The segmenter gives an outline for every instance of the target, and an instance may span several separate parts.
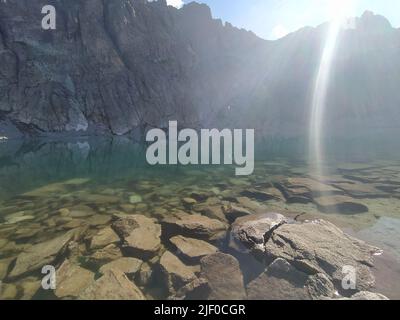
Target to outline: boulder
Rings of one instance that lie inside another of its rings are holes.
[[[171,235],[175,235],[179,234],[190,237],[205,240],[216,240],[221,239],[225,237],[228,226],[224,223],[220,221],[215,219],[211,219],[202,215],[192,215],[180,212],[170,217],[166,217],[162,222],[163,227],[166,234]]]
[[[21,276],[30,272],[35,271],[40,269],[44,266],[53,263],[58,256],[63,252],[69,242],[73,239],[74,235],[73,230],[58,237],[48,241],[31,246],[27,250],[23,252],[17,257],[15,265],[9,275],[9,278],[15,278]]]
[[[88,287],[79,295],[79,299],[84,300],[145,300],[145,297],[138,287],[134,283],[130,281],[124,273],[118,270],[108,270],[104,275],[93,283]]]
[[[209,299],[214,300],[242,300],[246,299],[246,293],[242,274],[239,263],[236,258],[230,255],[222,253],[215,253],[201,259],[201,272],[202,278],[206,279],[210,288],[210,292]]]
[[[92,272],[77,265],[71,263],[69,260],[65,260],[63,264],[59,268],[56,273],[56,288],[54,294],[59,298],[75,298],[79,296],[79,294],[93,282],[95,278],[95,274]]]
[[[124,250],[130,255],[138,256],[145,259],[155,256],[161,247],[161,242],[160,238],[161,234],[161,226],[148,217],[141,215],[128,215],[126,216],[122,216],[115,221],[112,226],[113,228],[123,241],[122,245]]]
[[[264,245],[270,236],[274,229],[289,221],[288,219],[281,214],[277,213],[267,213],[265,214],[249,215],[239,218],[233,223],[231,231],[231,241],[230,246],[239,250],[240,251],[251,250],[255,254],[264,254]]]
[[[354,267],[357,272],[357,290],[362,291],[372,287],[374,284],[374,278],[372,273],[373,259],[374,255],[380,253],[380,250],[365,243],[349,236],[331,223],[321,220],[317,220],[301,223],[285,224],[274,230],[268,241],[264,245],[264,257],[266,261],[272,261],[278,258],[283,258],[299,270],[308,274],[314,274],[321,273],[326,274],[338,289],[344,276],[342,272],[344,267],[349,266]]]
[[[178,251],[178,254],[183,256],[186,259],[191,262],[199,262],[202,257],[218,252],[218,248],[202,240],[192,239],[193,238],[188,238],[181,236],[175,236],[170,239],[170,241],[175,247]]]

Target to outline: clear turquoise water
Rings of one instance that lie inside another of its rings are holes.
[[[144,146],[124,138],[106,139],[82,139],[55,141],[44,140],[6,141],[0,142],[0,242],[0,260],[15,257],[23,250],[24,246],[38,243],[52,238],[58,232],[56,228],[46,225],[46,219],[51,219],[51,212],[71,206],[89,205],[100,214],[106,215],[114,210],[121,211],[124,205],[131,205],[130,200],[131,195],[140,195],[144,201],[135,207],[135,212],[155,217],[158,209],[185,209],[181,204],[181,197],[193,191],[212,191],[217,199],[221,200],[225,197],[238,197],[242,191],[264,184],[275,183],[291,177],[305,177],[310,175],[310,163],[307,152],[306,139],[266,139],[257,143],[255,174],[247,177],[235,177],[234,166],[162,166],[152,167],[146,164]],[[384,260],[378,265],[378,290],[394,297],[400,297],[400,288],[394,284],[399,283],[400,247],[400,154],[399,141],[393,136],[371,136],[360,139],[337,139],[326,142],[326,162],[324,166],[326,175],[345,177],[351,175],[363,175],[368,179],[374,179],[378,176],[390,180],[391,186],[398,184],[399,191],[393,186],[390,197],[357,199],[369,207],[369,213],[348,215],[340,212],[323,213],[313,204],[288,204],[285,200],[260,202],[261,209],[267,211],[290,210],[329,220],[351,233],[385,250]],[[6,217],[22,211],[34,219],[9,224]],[[40,229],[35,233],[15,240],[10,229]],[[111,196],[118,199],[110,204],[101,200],[97,203],[93,196]],[[20,279],[14,283],[19,286],[25,279]],[[17,299],[23,294],[19,288]]]

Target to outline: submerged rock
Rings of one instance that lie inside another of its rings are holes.
[[[299,271],[284,259],[276,259],[261,275],[249,283],[247,287],[248,297],[251,300],[306,300],[310,299],[307,289],[305,286],[308,278],[307,274]]]
[[[116,260],[104,265],[99,269],[100,273],[105,274],[107,271],[112,270],[118,270],[130,277],[134,276],[140,269],[143,263],[143,261],[135,258],[124,257],[117,260]]]
[[[19,284],[19,288],[23,291],[22,292],[21,300],[31,300],[39,290],[41,287],[41,282],[40,280],[33,277],[30,277],[25,279]]]
[[[84,300],[145,300],[145,297],[138,287],[132,282],[131,282],[123,272],[116,270],[108,270],[104,275],[93,283],[88,287],[79,295],[79,299]]]
[[[181,260],[170,252],[166,251],[162,256],[159,262],[159,266],[161,270],[164,282],[165,285],[171,295],[176,293],[180,289],[189,283],[196,279],[196,276],[190,267],[185,265]]]
[[[362,203],[358,202],[351,198],[346,196],[324,196],[322,197],[314,198],[314,201],[318,207],[322,212],[331,213],[347,213],[351,214],[364,213],[369,211],[368,207]]]
[[[361,199],[364,198],[382,198],[387,197],[390,195],[389,194],[378,189],[372,185],[368,184],[359,183],[341,182],[339,183],[335,183],[334,186],[342,190],[346,193],[352,197]]]
[[[131,195],[129,198],[130,205],[131,204],[137,204],[142,202],[143,200],[141,196],[134,194],[136,195]]]
[[[90,249],[93,250],[105,247],[110,244],[117,243],[121,240],[120,239],[116,233],[115,233],[111,227],[108,227],[101,230],[92,238],[90,246]]]
[[[35,218],[33,215],[30,215],[23,211],[22,212],[18,212],[13,214],[8,215],[4,218],[6,222],[6,224],[14,224],[25,221],[32,220]]]
[[[95,274],[94,273],[79,266],[71,263],[69,260],[65,260],[63,264],[59,268],[56,273],[56,288],[54,294],[59,298],[75,298],[79,296],[79,294],[93,282],[95,278]]]
[[[197,238],[205,240],[217,240],[222,238],[225,236],[228,226],[224,223],[218,220],[209,218],[201,215],[191,215],[184,213],[178,213],[173,216],[165,218],[162,222],[163,227],[166,234],[170,235],[174,235],[179,234],[190,237]]]
[[[242,300],[246,299],[246,293],[244,285],[243,276],[237,259],[230,255],[222,253],[217,253],[204,257],[201,261],[201,274],[207,281],[210,288],[209,300]]]
[[[128,254],[137,255],[142,258],[148,258],[156,255],[161,247],[161,242],[160,238],[161,234],[161,226],[153,220],[143,215],[127,215],[125,216],[120,216],[113,224],[113,228],[121,238],[123,241],[123,248]]]
[[[70,231],[65,234],[54,239],[41,243],[35,245],[29,248],[18,256],[14,267],[10,273],[8,278],[15,278],[23,275],[30,272],[40,269],[44,266],[53,262],[57,257],[66,247],[69,241],[73,239],[74,235],[74,231]]]
[[[89,262],[96,265],[101,265],[118,259],[123,257],[122,253],[119,247],[114,244],[110,244],[104,248],[98,250],[89,257]]]
[[[5,259],[1,259],[0,262],[0,281],[4,279],[6,277],[9,267],[11,263],[14,259],[12,258],[9,258]]]
[[[382,300],[390,300],[385,296],[381,294],[364,291],[363,291],[354,295],[349,299],[352,300],[377,300],[375,301]]]
[[[16,285],[7,283],[0,283],[0,300],[14,300],[17,298],[18,292]]]
[[[233,222],[238,218],[251,215],[253,213],[247,209],[244,208],[239,206],[232,203],[230,203],[230,204],[224,207],[223,210],[225,215],[228,220],[228,221]]]
[[[185,237],[181,236],[175,236],[170,239],[170,241],[177,249],[179,255],[180,253],[183,257],[192,262],[199,262],[202,257],[212,254],[218,251],[218,248],[204,241]]]

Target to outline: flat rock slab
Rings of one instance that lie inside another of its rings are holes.
[[[127,251],[128,253],[136,256],[137,255],[141,258],[145,258],[152,257],[157,254],[161,246],[161,226],[152,219],[142,215],[128,215],[119,217],[112,225],[113,228],[123,241],[123,249]]]
[[[81,292],[90,285],[94,282],[95,277],[94,273],[81,267],[77,265],[71,264],[69,260],[65,260],[56,273],[56,289],[53,293],[59,298],[74,298],[78,297]]]
[[[367,206],[357,201],[350,197],[344,196],[324,196],[322,197],[314,198],[315,203],[322,212],[329,213],[339,213],[356,214],[368,212],[369,210]]]
[[[84,300],[145,300],[145,297],[138,287],[132,282],[131,282],[123,272],[116,270],[109,270],[100,278],[88,287],[80,294],[79,299]]]
[[[99,269],[100,273],[105,274],[107,271],[112,270],[118,270],[122,272],[128,276],[132,276],[136,274],[140,269],[143,263],[143,261],[135,258],[124,257],[117,260],[116,260],[104,265]]]
[[[358,183],[340,182],[342,183],[338,183],[334,184],[334,186],[344,191],[344,192],[352,197],[361,199],[364,198],[384,198],[390,196],[389,194],[378,189],[372,185],[366,184]]]
[[[218,252],[218,248],[205,241],[191,238],[187,238],[182,236],[175,236],[170,239],[170,241],[177,249],[179,253],[185,258],[191,261],[199,262],[202,257]]]
[[[246,299],[246,293],[242,274],[239,263],[236,258],[230,255],[221,253],[217,253],[204,257],[201,261],[201,271],[202,277],[206,279],[211,290],[209,298],[211,300],[242,300]]]
[[[227,228],[228,228],[227,224],[215,219],[211,219],[205,216],[199,215],[192,215],[184,213],[178,213],[172,217],[168,217],[163,220],[162,224],[165,232],[170,235],[174,235],[179,234],[190,237],[205,240],[217,240],[222,238],[225,236]]]
[[[23,275],[30,272],[40,269],[44,266],[52,263],[60,253],[65,248],[68,243],[74,236],[73,230],[68,232],[63,235],[51,240],[41,243],[35,245],[29,248],[18,256],[14,267],[8,276],[11,278],[15,278]]]
[[[340,190],[335,187],[328,184],[322,183],[316,180],[310,178],[302,177],[297,177],[295,178],[291,178],[287,179],[286,185],[289,187],[293,188],[304,187],[309,190],[313,196],[318,195],[326,195],[343,194],[343,191]]]

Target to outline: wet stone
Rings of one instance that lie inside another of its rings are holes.
[[[119,236],[115,233],[111,227],[108,227],[101,230],[92,238],[90,246],[90,249],[93,250],[105,247],[110,244],[112,244],[120,242],[120,240]]]
[[[145,300],[145,297],[138,287],[134,283],[130,281],[124,273],[118,270],[108,270],[103,276],[94,282],[88,287],[79,295],[79,299],[84,300]]]
[[[277,259],[259,276],[248,284],[247,289],[249,300],[310,300],[310,296],[306,287],[306,283],[308,279],[308,275],[299,271],[284,259]]]
[[[159,262],[159,267],[161,271],[163,277],[164,283],[170,294],[174,294],[178,290],[195,279],[197,278],[191,268],[186,265],[177,257],[167,250],[162,256]]]
[[[140,257],[147,258],[151,257],[157,254],[161,246],[161,226],[152,219],[142,215],[131,215],[119,217],[113,224],[113,228],[123,241],[123,248],[128,254]]]
[[[129,277],[133,277],[140,269],[143,263],[143,261],[135,258],[124,257],[117,260],[116,260],[104,265],[99,269],[100,273],[105,274],[107,271],[112,270],[118,270],[122,272],[128,276]]]
[[[55,260],[60,253],[64,250],[68,243],[74,237],[74,233],[70,231],[70,232],[53,239],[42,243],[37,244],[29,248],[18,256],[14,267],[8,276],[11,278],[19,277],[26,273],[32,272],[41,268],[45,265],[50,264]]]
[[[246,292],[244,286],[243,276],[237,259],[230,255],[221,253],[217,253],[204,257],[201,261],[201,271],[202,277],[206,279],[210,288],[209,300],[242,300],[246,299]]]
[[[178,251],[178,255],[182,255],[185,259],[191,262],[199,262],[202,257],[218,252],[218,248],[204,241],[185,237],[181,236],[175,236],[170,239],[170,242],[175,246]]]
[[[27,278],[20,282],[19,287],[20,287],[22,291],[22,295],[21,300],[31,300],[39,290],[41,287],[41,281],[38,279],[32,277],[28,278]]]
[[[314,201],[318,207],[322,212],[329,213],[334,213],[338,212],[342,213],[355,214],[368,212],[369,210],[367,206],[349,197],[345,196],[323,196],[325,197],[314,198]]]
[[[7,283],[0,283],[0,300],[14,300],[17,298],[18,292],[16,285]]]
[[[217,240],[225,237],[226,231],[228,227],[226,224],[218,220],[209,218],[201,215],[191,215],[184,213],[179,213],[174,216],[165,218],[162,222],[163,227],[166,234],[173,235],[181,234],[182,235],[200,239],[205,240]]]
[[[59,298],[75,298],[79,296],[79,294],[93,282],[95,277],[94,273],[77,265],[72,264],[69,260],[65,260],[63,264],[59,268],[56,273],[57,284],[56,289],[53,293]]]
[[[102,265],[118,259],[123,257],[122,253],[119,247],[114,244],[111,244],[103,248],[95,251],[89,258],[89,262],[96,265]]]

